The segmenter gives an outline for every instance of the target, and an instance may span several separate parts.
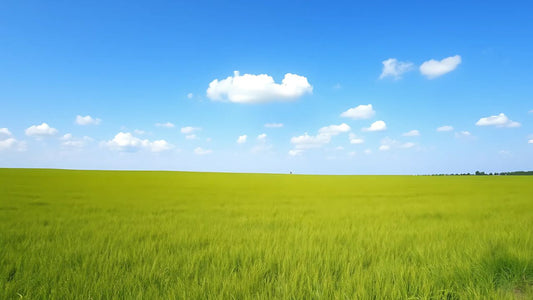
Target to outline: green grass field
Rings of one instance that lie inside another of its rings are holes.
[[[533,176],[504,176],[435,177],[417,176],[318,176],[206,173],[87,171],[0,169],[0,299],[108,299],[112,298],[261,299],[533,299]]]

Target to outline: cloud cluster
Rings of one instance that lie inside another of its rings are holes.
[[[111,140],[103,143],[104,145],[113,150],[129,152],[134,152],[139,150],[144,149],[148,150],[152,152],[160,152],[172,149],[174,147],[165,140],[150,141],[147,139],[141,139],[132,135],[131,133],[127,132],[120,132]]]
[[[343,112],[340,116],[343,117],[350,118],[355,120],[364,119],[368,119],[374,116],[375,115],[375,111],[373,109],[372,104],[367,104],[369,105],[360,105],[356,107],[348,109],[348,110]]]
[[[490,126],[501,127],[514,128],[519,127],[522,125],[518,122],[516,122],[509,119],[504,113],[500,113],[499,115],[480,118],[476,123],[477,126]]]
[[[400,79],[402,75],[403,74],[413,69],[414,65],[410,62],[403,62],[399,61],[395,58],[390,58],[382,62],[383,66],[382,72],[379,78],[382,79],[386,77],[392,77],[395,79]]]
[[[403,143],[393,139],[386,137],[381,142],[381,144],[378,149],[381,151],[386,151],[390,150],[394,148],[407,149],[412,148],[417,145],[413,142],[409,142]]]
[[[85,125],[97,125],[101,123],[101,119],[97,118],[94,118],[89,115],[85,116],[77,115],[76,118],[75,122],[76,124],[84,126]]]
[[[47,123],[43,123],[39,125],[35,125],[31,126],[24,131],[27,136],[31,136],[37,138],[41,138],[46,137],[53,136],[58,133],[57,129],[50,127]]]
[[[306,77],[289,73],[285,74],[284,78],[280,84],[275,82],[273,78],[266,74],[261,74],[257,75],[249,74],[240,75],[238,71],[234,71],[234,75],[221,80],[216,79],[211,82],[207,90],[207,97],[215,101],[227,101],[237,103],[260,103],[276,101],[288,101],[296,99],[306,94],[311,94],[313,89]]]
[[[18,151],[22,151],[26,150],[26,143],[24,142],[19,141],[13,137],[12,133],[10,132],[8,128],[0,128],[0,151],[14,149]]]
[[[89,143],[93,141],[93,139],[87,136],[82,137],[84,138],[78,139],[80,138],[74,138],[69,132],[61,137],[61,145],[65,147],[80,148],[84,147],[85,146]]]

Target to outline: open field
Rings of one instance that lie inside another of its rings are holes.
[[[434,177],[416,176],[318,176],[161,172],[132,172],[0,169],[0,299],[37,298],[71,299],[153,298],[214,299],[223,298],[348,299],[533,299],[533,177],[504,176]]]

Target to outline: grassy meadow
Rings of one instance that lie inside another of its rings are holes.
[[[83,171],[31,169],[0,169],[0,299],[174,299],[533,299],[533,176],[487,176],[441,177],[415,176],[325,176],[160,172]]]

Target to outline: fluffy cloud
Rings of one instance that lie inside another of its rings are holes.
[[[367,104],[369,105],[360,105],[356,107],[348,109],[348,110],[342,113],[341,112],[341,117],[343,117],[350,118],[355,120],[362,119],[368,119],[374,116],[375,115],[375,111],[373,109],[372,104]]]
[[[12,136],[12,134],[9,130],[8,128],[0,128],[0,136],[8,136],[8,137]]]
[[[383,131],[387,129],[386,123],[383,121],[379,120],[371,124],[371,126],[367,128],[364,128],[361,130],[369,132],[378,131]]]
[[[258,103],[276,101],[288,101],[296,99],[306,94],[312,93],[313,88],[309,83],[306,77],[294,74],[287,73],[280,84],[276,83],[272,77],[266,74],[255,75],[251,74],[245,74],[241,76],[238,71],[234,71],[234,76],[230,76],[225,79],[220,80],[216,79],[211,82],[207,90],[207,97],[215,101],[227,101],[237,103]]]
[[[199,131],[202,129],[198,127],[185,126],[187,127],[182,127],[180,131],[182,132],[180,133],[187,134],[191,134],[197,131]]]
[[[350,144],[362,144],[364,143],[364,139],[357,137],[355,134],[351,133],[349,135]]]
[[[435,78],[450,72],[454,70],[461,62],[461,56],[457,55],[445,58],[439,61],[432,59],[423,63],[420,67],[420,72],[428,78],[431,79]]]
[[[446,125],[444,126],[439,127],[435,130],[439,132],[444,132],[453,131],[454,128],[452,126]]]
[[[414,65],[410,62],[401,62],[394,58],[390,58],[382,62],[383,66],[382,72],[379,78],[382,79],[389,76],[394,78],[395,79],[400,79],[402,74],[411,70],[412,70]]]
[[[173,128],[176,126],[174,124],[170,122],[165,122],[167,123],[156,123],[155,126],[158,127]]]
[[[192,99],[194,95],[192,94],[194,93],[188,93],[187,96],[188,99]]]
[[[515,122],[509,119],[505,114],[501,113],[499,115],[486,117],[479,119],[476,123],[477,126],[488,126],[505,127],[512,128],[521,126],[521,124],[517,122]]]
[[[104,145],[113,150],[134,152],[142,149],[146,149],[153,152],[159,152],[168,150],[172,148],[173,146],[164,140],[149,141],[148,139],[141,139],[132,135],[131,133],[127,132],[120,132],[111,140],[103,143]]]
[[[242,144],[246,142],[247,138],[247,137],[246,133],[245,135],[242,135],[238,137],[237,142],[238,144]]]
[[[50,127],[48,124],[43,122],[42,124],[38,125],[34,125],[30,127],[25,130],[25,134],[28,136],[32,136],[38,138],[39,138],[56,135],[58,131],[54,128]]]
[[[402,136],[410,137],[419,136],[420,136],[420,132],[417,130],[412,130],[402,134]]]
[[[198,147],[194,149],[194,153],[197,155],[205,155],[210,154],[214,151],[208,149],[204,149],[200,147]]]
[[[259,135],[258,134],[257,140],[263,142],[266,140],[267,135],[264,133]]]
[[[93,118],[89,115],[85,116],[77,115],[75,120],[76,124],[81,125],[96,125],[100,124],[101,120],[102,119],[97,118]]]
[[[305,133],[304,135],[293,137],[291,139],[291,143],[294,145],[295,149],[303,149],[318,148],[330,142],[332,137],[341,133],[347,132],[351,129],[349,125],[343,123],[339,125],[332,125],[320,128],[316,136],[312,136]]]
[[[264,125],[264,127],[269,128],[280,128],[284,126],[282,123],[268,123]]]

